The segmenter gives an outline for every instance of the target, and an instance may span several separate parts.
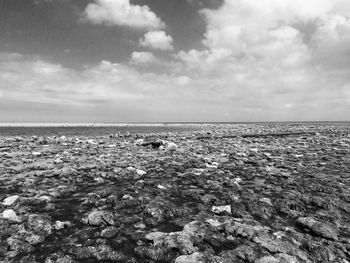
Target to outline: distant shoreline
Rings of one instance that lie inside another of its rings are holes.
[[[263,121],[259,122],[147,122],[143,123],[139,122],[131,123],[133,122],[127,123],[0,123],[0,127],[147,127],[145,126],[152,127],[175,126],[187,125],[191,126],[196,125],[202,126],[209,125],[220,125],[220,124],[224,125],[245,124],[307,124],[319,124],[326,123],[330,124],[335,123],[350,123],[350,121],[266,121],[266,122]]]

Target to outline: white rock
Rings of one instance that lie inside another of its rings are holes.
[[[211,219],[207,219],[206,222],[210,224],[210,225],[214,227],[218,227],[222,225],[222,223],[221,223],[217,220]]]
[[[144,139],[138,139],[135,141],[135,145],[139,145],[138,146],[142,144],[143,142],[144,144]]]
[[[209,168],[219,168],[215,165],[214,165],[206,163],[206,167]]]
[[[145,171],[138,169],[136,170],[137,174],[141,176],[146,174],[146,171]]]
[[[167,151],[176,151],[178,147],[177,146],[175,143],[169,143],[166,148]]]
[[[251,148],[250,151],[257,153],[258,153],[258,149],[256,148]]]
[[[162,185],[158,184],[157,187],[159,189],[164,190],[168,188]]]
[[[32,155],[36,156],[40,156],[41,154],[41,152],[36,152],[34,151],[33,150]]]
[[[13,209],[7,209],[3,211],[2,216],[2,217],[11,221],[18,222],[20,222],[20,218],[18,217]]]
[[[8,197],[3,200],[2,205],[6,206],[10,206],[12,205],[18,200],[19,196],[18,195],[15,195]]]
[[[71,225],[72,224],[68,221],[63,221],[65,222],[57,220],[56,222],[55,220],[55,224],[54,226],[56,230],[60,230],[67,226]]]
[[[130,166],[126,168],[127,170],[132,172],[136,171],[136,168]]]
[[[227,213],[231,214],[231,206],[229,205],[225,205],[227,206],[214,206],[213,205],[212,210],[214,213],[219,213],[217,214],[224,212],[229,212]]]
[[[140,176],[144,175],[145,173],[146,175],[146,171],[140,170],[142,169],[137,169],[133,167],[132,168],[131,166],[126,168],[128,171],[135,172]]]

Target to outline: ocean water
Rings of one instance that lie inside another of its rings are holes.
[[[245,128],[250,127],[263,127],[266,129],[279,127],[293,129],[308,127],[309,129],[323,127],[338,129],[340,127],[345,127],[350,130],[350,122],[244,122],[232,122],[230,123],[145,123],[125,124],[121,123],[115,124],[97,124],[85,123],[77,124],[55,123],[0,123],[0,137],[15,136],[96,136],[100,136],[118,133],[163,133],[172,132],[181,133],[208,130],[225,127]]]
[[[132,134],[135,133],[153,133],[174,132],[178,133],[191,132],[202,130],[203,126],[199,124],[137,124],[105,125],[48,125],[44,124],[28,125],[20,125],[0,125],[0,137],[13,136],[84,136],[100,136],[118,133],[124,133],[128,132]]]

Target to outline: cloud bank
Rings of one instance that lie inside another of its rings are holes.
[[[6,53],[0,54],[0,100],[6,101],[13,100],[35,103],[47,103],[61,105],[73,105],[80,108],[109,106],[109,111],[130,112],[124,119],[109,119],[113,121],[163,121],[297,121],[322,120],[349,120],[350,98],[350,2],[339,0],[227,0],[217,9],[202,9],[200,13],[206,24],[206,31],[202,38],[203,47],[186,50],[174,51],[172,38],[163,31],[153,30],[145,34],[140,42],[142,46],[165,51],[157,56],[150,52],[140,50],[132,52],[128,61],[117,63],[105,60],[96,65],[90,65],[81,70],[75,70],[38,58]],[[140,21],[149,28],[159,28],[164,25],[149,8],[132,6],[128,1],[114,1],[100,0],[85,9],[96,13],[90,17],[97,23],[110,24],[124,24],[112,11],[121,8],[129,8],[128,19],[124,17],[123,21],[129,20],[129,26],[143,27]],[[154,69],[151,63],[161,65],[161,70]],[[144,17],[140,20],[131,18]],[[147,66],[147,72],[142,71]]]

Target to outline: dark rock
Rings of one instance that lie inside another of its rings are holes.
[[[115,224],[114,216],[112,213],[104,211],[93,211],[88,215],[87,219],[83,220],[83,221],[91,226],[96,226],[94,227],[103,226],[111,226]]]
[[[312,233],[318,236],[334,240],[338,240],[338,230],[336,226],[329,224],[331,223],[326,223],[320,222],[310,217],[306,217],[302,218],[298,218],[296,222],[305,228],[309,229]]]

